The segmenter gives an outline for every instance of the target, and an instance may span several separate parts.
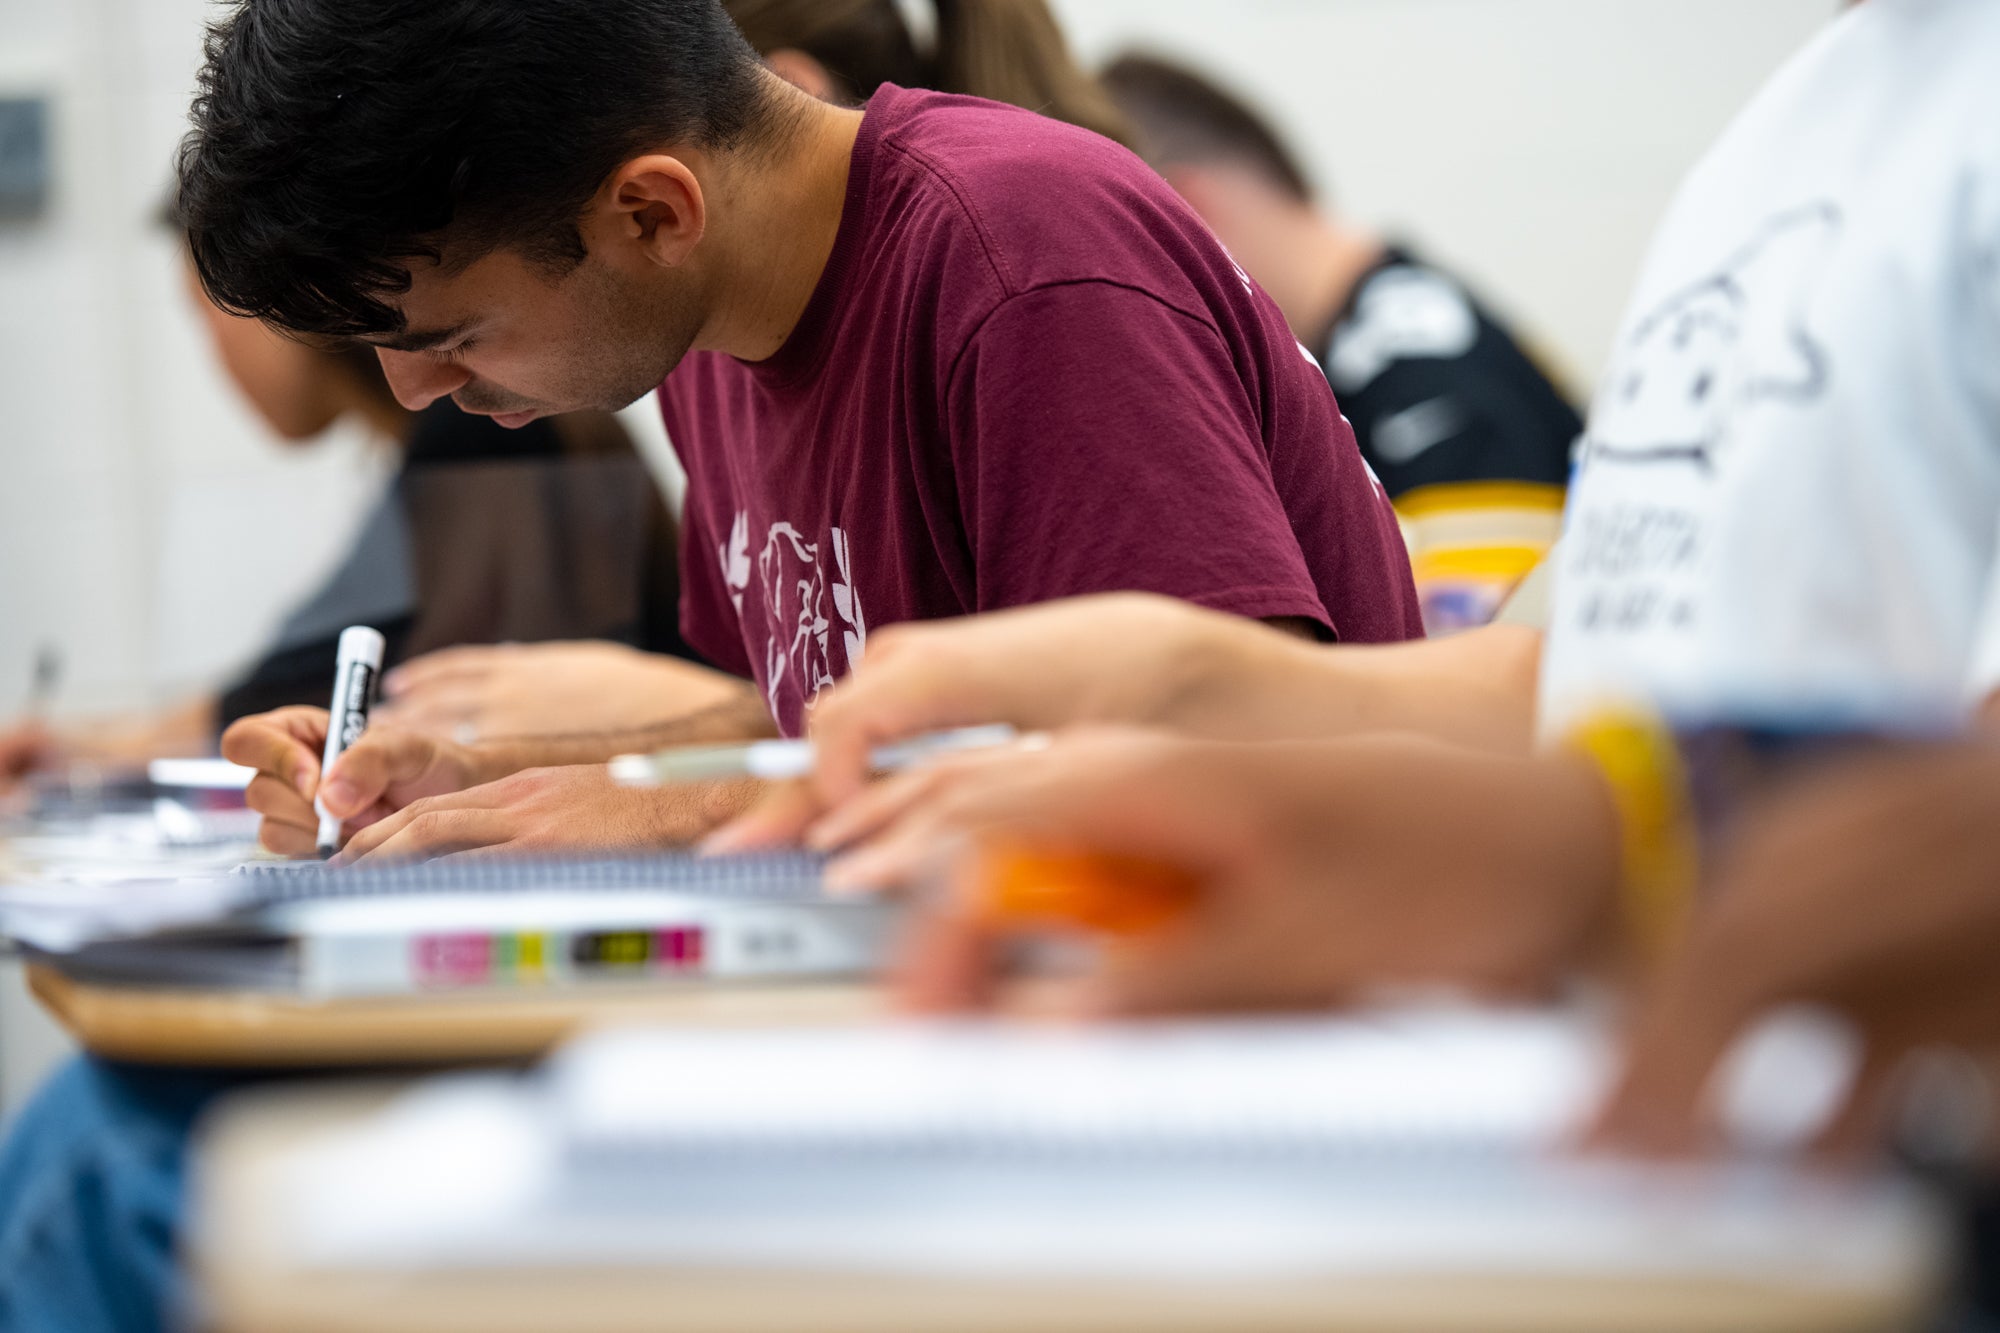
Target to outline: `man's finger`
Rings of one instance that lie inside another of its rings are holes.
[[[276,776],[309,801],[314,797],[319,783],[319,757],[325,741],[328,718],[324,710],[305,707],[293,707],[239,720],[224,732],[220,744],[221,754],[228,761]]]
[[[259,773],[251,779],[244,792],[245,804],[267,821],[313,830],[317,825],[317,817],[311,802],[281,778],[267,773]]]
[[[816,709],[812,734],[817,754],[812,780],[821,799],[832,808],[845,803],[865,786],[873,771],[871,757],[876,748],[932,730],[974,723],[1014,721],[1007,717],[985,715],[960,696],[965,692],[958,675],[920,653],[903,653],[890,664],[855,676],[831,693]]]
[[[1681,1156],[1705,1147],[1717,1130],[1707,1117],[1707,1094],[1717,1067],[1751,1015],[1736,1006],[1713,999],[1701,975],[1708,970],[1694,963],[1684,963],[1664,982],[1640,1012],[1627,1045],[1622,1071],[1585,1139],[1594,1147],[1649,1156]]]
[[[343,866],[365,861],[372,864],[424,861],[477,849],[498,846],[513,841],[517,818],[507,810],[471,808],[434,808],[412,814],[416,806],[402,816],[371,827],[355,837],[356,844],[369,834],[368,845],[357,851],[353,842],[340,855]],[[394,824],[394,831],[384,836],[379,832]]]
[[[425,815],[444,812],[505,810],[511,807],[520,793],[518,783],[524,774],[447,794],[419,799],[399,809],[378,803],[347,819],[345,829],[347,837],[338,860],[343,865],[371,853],[385,842],[401,833],[412,821]]]
[[[344,827],[342,846],[332,860],[334,867],[342,868],[369,855],[375,848],[399,831],[418,811],[420,803],[360,826],[349,825]]]
[[[311,855],[317,851],[316,842],[317,830],[267,819],[259,826],[258,843],[268,851],[290,857]]]
[[[434,737],[402,730],[375,730],[366,734],[339,757],[327,775],[318,799],[331,814],[344,819],[353,817],[383,799],[394,784],[415,782],[424,776],[436,760],[438,751]]]
[[[1099,1018],[1137,1018],[1189,1013],[1222,1013],[1255,1009],[1323,1009],[1350,998],[1351,984],[1316,970],[1308,978],[1273,971],[1273,958],[1283,951],[1273,947],[1272,933],[1245,919],[1239,903],[1205,900],[1188,918],[1157,926],[1142,936],[1103,941],[1103,955],[1096,972],[1079,991],[1079,1001],[1086,1013]]]
[[[999,982],[1005,941],[982,915],[957,904],[935,906],[916,915],[901,940],[890,980],[899,1006],[919,1014],[958,1013],[987,1007]]]
[[[800,841],[806,829],[825,812],[811,784],[801,781],[772,784],[751,808],[718,828],[701,841],[698,850],[705,855],[729,854],[792,845]]]
[[[828,812],[805,831],[806,844],[818,850],[829,851],[850,846],[880,835],[937,792],[942,785],[949,782],[955,770],[938,767],[924,767],[890,775],[861,790],[842,805]]]
[[[825,869],[825,883],[834,892],[862,893],[893,891],[932,880],[949,870],[969,843],[965,830],[919,815],[881,838],[835,858]]]

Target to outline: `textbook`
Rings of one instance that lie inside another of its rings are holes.
[[[330,870],[317,863],[250,863],[232,873],[108,886],[70,900],[17,887],[0,891],[0,930],[71,979],[96,985],[267,991],[320,999],[732,979],[856,977],[873,973],[885,955],[896,912],[883,901],[829,897],[821,891],[821,858],[784,854],[705,859],[682,855],[596,861],[577,860],[440,862],[383,869]]]
[[[1185,1284],[1380,1276],[1769,1281],[1857,1292],[1920,1282],[1938,1254],[1936,1219],[1922,1197],[1888,1176],[1822,1177],[1793,1167],[1785,1150],[1827,1117],[1842,1088],[1841,1057],[1809,1034],[1776,1032],[1759,1040],[1793,1048],[1734,1066],[1731,1114],[1765,1126],[1713,1167],[1660,1168],[1586,1159],[1571,1150],[1614,1068],[1609,1031],[1575,1012],[1427,1009],[1308,1019],[1137,1023],[1082,1027],[891,1023],[813,1030],[636,1030],[583,1037],[529,1080],[466,1075],[434,1080],[291,1151],[272,1221],[293,1266],[355,1272],[668,1269]]]

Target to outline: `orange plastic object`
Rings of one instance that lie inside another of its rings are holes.
[[[996,920],[1018,924],[1067,924],[1115,935],[1143,934],[1173,922],[1190,911],[1200,892],[1200,882],[1186,871],[1140,858],[1085,851],[997,847],[985,849],[978,866],[978,889],[983,908]]]

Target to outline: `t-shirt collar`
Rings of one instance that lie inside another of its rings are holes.
[[[842,214],[831,254],[803,314],[781,347],[765,361],[744,364],[761,380],[774,387],[794,382],[816,368],[825,356],[836,313],[846,304],[847,290],[868,231],[868,202],[878,147],[889,126],[898,118],[906,91],[885,82],[869,100],[852,152]]]

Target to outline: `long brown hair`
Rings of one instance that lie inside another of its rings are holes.
[[[859,101],[887,82],[983,97],[1027,108],[1088,129],[1129,145],[1133,138],[1124,116],[1094,79],[1074,59],[1046,0],[931,0],[938,12],[935,50],[921,50],[895,0],[724,0],[724,6],[759,53],[795,48],[816,59]]]

